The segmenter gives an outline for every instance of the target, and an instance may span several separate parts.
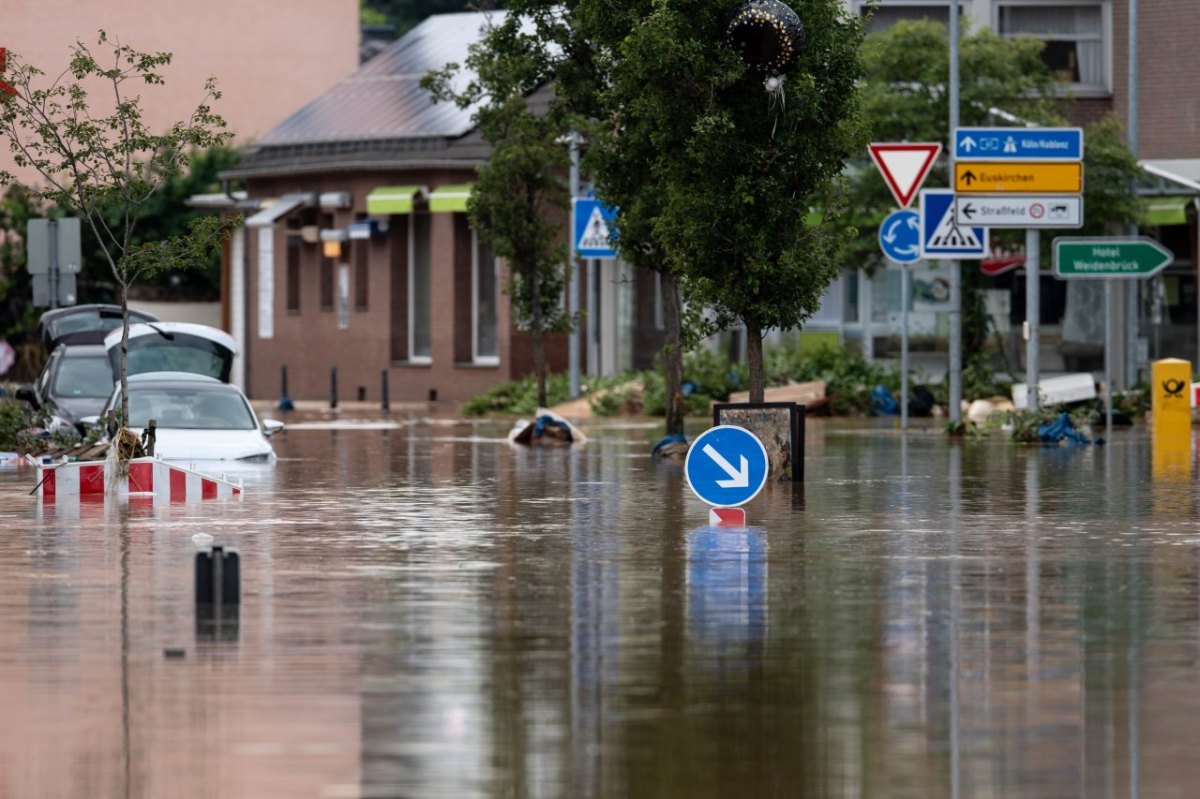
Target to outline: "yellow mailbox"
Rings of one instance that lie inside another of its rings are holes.
[[[1151,374],[1151,392],[1153,435],[1153,473],[1155,478],[1189,479],[1191,470],[1191,365],[1188,361],[1177,359],[1165,359],[1153,362]]]

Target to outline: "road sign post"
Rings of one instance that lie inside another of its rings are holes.
[[[955,220],[954,209],[955,194],[952,190],[940,189],[928,189],[920,191],[921,256],[928,259],[984,259],[988,253],[988,231],[987,227],[959,225]]]
[[[575,198],[574,202],[574,229],[573,244],[576,257],[587,258],[615,259],[618,257],[615,244],[616,223],[617,211],[597,199]]]
[[[1083,189],[1083,166],[1082,162],[1060,163],[1020,162],[961,162],[955,164],[955,190],[960,193],[1003,194],[1080,194]]]
[[[688,452],[684,468],[689,487],[702,502],[717,507],[736,507],[747,503],[757,495],[766,483],[769,467],[767,453],[761,441],[752,433],[744,428],[731,425],[722,425],[709,429],[696,438]]]
[[[1137,279],[1153,277],[1174,261],[1174,254],[1155,240],[1144,237],[1132,238],[1110,237],[1083,238],[1077,237],[1058,237],[1053,240],[1054,270],[1056,276],[1063,279]]]
[[[907,208],[924,182],[943,145],[939,143],[872,143],[869,147],[870,156],[879,170],[898,205],[902,208]]]

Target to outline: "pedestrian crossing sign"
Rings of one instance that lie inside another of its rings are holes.
[[[969,260],[985,258],[989,252],[987,228],[957,224],[954,212],[955,191],[947,189],[927,189],[920,192],[921,257],[925,259],[956,259]]]
[[[616,250],[616,210],[595,199],[575,198],[574,203],[574,249],[577,257],[588,258],[614,259],[618,257]]]

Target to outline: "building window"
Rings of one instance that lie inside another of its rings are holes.
[[[1106,2],[1084,0],[1034,4],[1020,0],[1004,0],[996,5],[996,31],[1005,38],[1032,37],[1045,42],[1042,58],[1053,73],[1076,90],[1108,91],[1110,86],[1110,52],[1108,46],[1111,10]]]
[[[497,263],[491,248],[480,241],[476,231],[472,231],[472,297],[474,326],[473,331],[473,360],[477,363],[499,363],[498,337],[498,314],[497,309],[499,297]]]
[[[891,28],[897,23],[904,20],[928,20],[949,26],[949,2],[939,2],[898,0],[856,0],[857,11],[860,16],[869,17],[867,24],[867,33],[883,32]]]
[[[431,361],[430,291],[431,271],[431,216],[427,213],[412,213],[410,217],[411,234],[409,240],[410,251],[408,277],[408,338],[409,346],[408,361],[416,363],[427,363]]]
[[[334,260],[322,255],[320,263],[320,273],[319,277],[320,291],[320,310],[325,311],[333,311],[334,283]]]
[[[367,311],[369,304],[369,239],[357,239],[352,242],[355,267],[354,283],[355,287],[355,307],[357,311]]]
[[[301,290],[300,286],[301,276],[301,265],[302,241],[299,236],[288,235],[286,250],[286,287],[287,309],[289,313],[299,313]]]

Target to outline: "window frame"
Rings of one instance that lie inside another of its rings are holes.
[[[1066,93],[1076,97],[1110,97],[1113,93],[1113,35],[1112,0],[1054,0],[1050,3],[1043,0],[991,0],[990,19],[992,29],[1000,38],[1016,38],[1015,35],[1004,33],[1001,29],[1001,16],[1003,8],[1029,7],[1042,8],[1065,7],[1097,7],[1100,11],[1100,35],[1102,69],[1103,75],[1100,83],[1068,82],[1064,88]]]

